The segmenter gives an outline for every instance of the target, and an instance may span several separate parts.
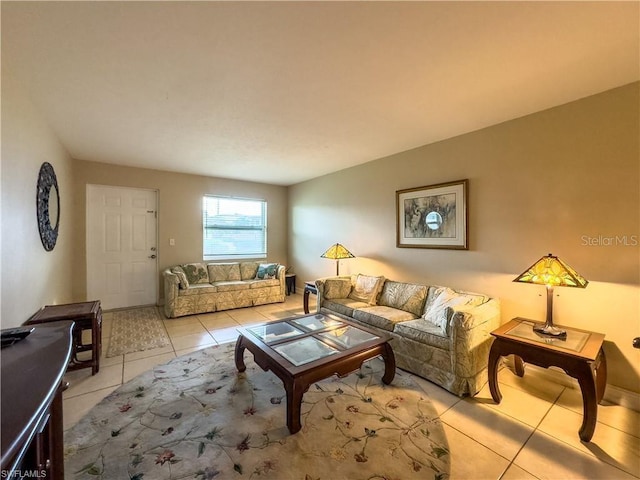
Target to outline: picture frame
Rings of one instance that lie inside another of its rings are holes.
[[[397,248],[405,248],[468,249],[468,179],[396,191]]]

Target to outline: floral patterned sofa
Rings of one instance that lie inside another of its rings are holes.
[[[487,380],[487,365],[491,339],[490,332],[500,325],[500,301],[481,294],[458,291],[445,287],[398,282],[379,277],[360,275],[316,279],[318,313],[330,313],[388,334],[393,338],[391,344],[395,354],[397,366],[427,379],[460,396],[477,394]]]
[[[164,270],[164,308],[166,316],[170,318],[193,314],[212,312],[279,302],[285,302],[285,266],[274,263],[246,262],[233,262],[231,263],[190,263],[171,267]]]

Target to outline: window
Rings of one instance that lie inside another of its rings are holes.
[[[204,195],[203,200],[203,259],[240,258],[266,258],[267,247],[266,216],[267,205],[266,201]]]

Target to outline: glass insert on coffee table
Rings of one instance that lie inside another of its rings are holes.
[[[241,372],[246,370],[243,355],[246,348],[254,355],[255,362],[264,370],[270,370],[283,381],[287,396],[287,425],[291,433],[295,433],[301,429],[300,410],[303,395],[313,383],[333,375],[344,376],[358,369],[364,361],[381,355],[385,363],[385,371],[382,382],[389,385],[395,376],[395,358],[389,342],[392,337],[381,334],[331,315],[316,314],[290,318],[264,324],[238,329],[240,334],[236,343],[235,354],[236,367]]]

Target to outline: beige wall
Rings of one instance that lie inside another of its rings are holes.
[[[182,263],[202,261],[202,198],[206,193],[267,200],[268,252],[268,260],[287,265],[287,188],[279,186],[137,168],[119,166],[75,160],[73,165],[76,191],[74,206],[76,254],[73,276],[74,293],[81,298],[86,297],[86,243],[85,226],[86,184],[95,184],[158,190],[158,246],[159,292],[162,298],[161,272],[168,266]],[[175,239],[175,246],[169,246],[169,238]]]
[[[3,62],[2,75],[1,222],[1,312],[0,323],[2,328],[18,326],[45,304],[57,304],[73,301],[71,283],[71,268],[74,249],[72,231],[73,226],[72,203],[74,185],[72,179],[72,161],[18,82],[9,74],[9,70]],[[61,199],[59,236],[55,248],[49,252],[45,251],[39,236],[36,213],[36,186],[40,166],[45,161],[51,163],[56,173]]]
[[[290,260],[298,275],[298,282],[336,273],[334,262],[319,257],[330,244],[340,241],[358,257],[341,263],[341,273],[382,274],[391,279],[437,284],[486,293],[501,298],[503,322],[515,316],[544,319],[545,306],[544,287],[512,283],[512,279],[540,257],[550,252],[559,256],[590,280],[587,289],[558,288],[554,311],[556,323],[605,333],[610,384],[640,393],[640,351],[631,347],[633,337],[640,335],[640,246],[610,245],[607,239],[626,236],[628,243],[640,240],[639,83],[635,83],[572,103],[461,136],[391,156],[290,187]],[[396,248],[395,191],[455,180],[469,178],[469,251]]]
[[[640,393],[640,351],[631,348],[632,337],[640,335],[640,247],[616,244],[616,238],[638,239],[640,218],[639,87],[637,83],[493,127],[398,154],[288,188],[284,187],[71,160],[18,83],[3,69],[2,73],[1,258],[1,327],[17,326],[42,305],[86,299],[85,244],[85,186],[89,183],[156,189],[159,193],[159,267],[202,259],[200,201],[205,192],[266,199],[269,203],[269,259],[294,266],[299,282],[335,273],[335,263],[318,257],[332,242],[341,241],[359,257],[341,262],[342,273],[378,273],[393,279],[439,284],[487,293],[502,299],[504,321],[515,316],[543,319],[545,306],[542,287],[514,284],[511,279],[548,251],[559,255],[591,281],[586,290],[562,288],[555,302],[555,322],[606,333],[610,384]],[[395,190],[469,178],[470,249],[466,251],[395,248]],[[61,222],[58,243],[53,252],[45,252],[38,237],[35,208],[35,188],[39,167],[44,160],[54,164],[61,194]],[[176,238],[176,247],[170,247],[167,239]]]

